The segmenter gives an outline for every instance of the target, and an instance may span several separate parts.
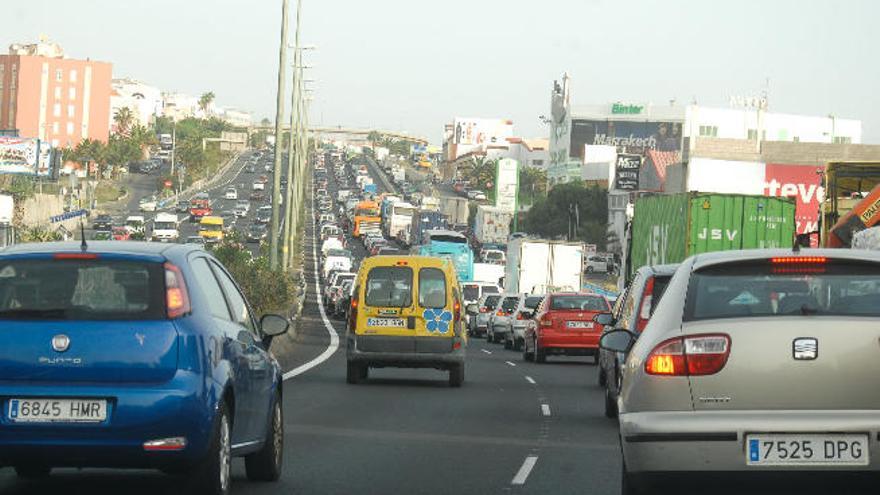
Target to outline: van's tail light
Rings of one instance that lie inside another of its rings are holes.
[[[479,309],[480,313],[485,313],[489,312],[489,308],[485,307],[482,307]]]
[[[647,281],[644,290],[642,299],[640,305],[638,316],[636,323],[636,328],[637,332],[641,332],[647,325],[651,315],[651,310],[654,285],[654,277],[650,277]]]
[[[496,312],[496,316],[505,316],[506,313],[502,310],[500,309]]]
[[[553,323],[552,324],[552,319],[548,317],[544,317],[539,320],[539,322],[541,327],[551,327]]]
[[[181,271],[178,267],[170,263],[165,263],[166,309],[167,317],[171,319],[177,318],[191,312],[191,306],[185,281]]]
[[[460,321],[461,317],[461,305],[460,301],[456,300],[454,302],[453,308],[454,318],[455,322],[456,322]]]
[[[516,316],[516,319],[519,320],[523,320],[525,319],[522,312],[518,312]]]
[[[715,374],[722,370],[726,364],[730,353],[731,341],[729,336],[722,334],[700,335],[670,339],[660,343],[652,351],[646,360],[645,369],[648,374],[655,375],[678,376],[699,376]]]
[[[358,300],[356,296],[353,296],[351,300],[350,306],[349,319],[349,331],[355,332],[358,313]]]

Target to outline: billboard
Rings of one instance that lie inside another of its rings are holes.
[[[615,173],[614,188],[618,190],[627,191],[634,191],[639,189],[639,180],[640,170],[642,163],[642,155],[621,153],[617,155]]]
[[[506,158],[498,161],[496,169],[495,192],[495,206],[506,211],[515,212],[517,207],[519,180],[519,164],[515,159]]]
[[[818,231],[819,209],[820,204],[824,199],[825,191],[821,184],[824,166],[767,163],[765,167],[765,178],[763,194],[767,196],[777,196],[794,197],[796,202],[796,225],[798,234]]]
[[[460,145],[506,145],[507,143],[506,138],[513,137],[513,121],[502,119],[460,118],[454,119],[453,136],[453,143]]]
[[[17,174],[49,176],[51,169],[52,148],[49,144],[34,138],[0,137],[0,174]]]
[[[682,139],[681,123],[671,122],[641,122],[572,119],[569,151],[572,158],[578,158],[583,160],[584,145],[605,145],[616,146],[620,152],[645,154],[647,150],[668,151],[680,151]]]

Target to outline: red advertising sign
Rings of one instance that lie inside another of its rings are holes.
[[[824,197],[824,189],[821,185],[821,180],[824,170],[824,166],[806,165],[780,164],[767,163],[765,167],[765,177],[764,194],[768,196],[783,196],[796,198],[796,227],[799,234],[818,230],[819,206]]]

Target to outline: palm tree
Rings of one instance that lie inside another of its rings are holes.
[[[209,92],[203,93],[200,97],[198,101],[199,108],[201,109],[204,114],[207,114],[209,107],[215,98],[215,94],[210,91]]]
[[[141,151],[141,159],[149,147],[159,144],[155,134],[145,127],[140,125],[135,125],[131,130],[129,137],[137,146]]]
[[[373,130],[368,133],[367,138],[371,143],[373,149],[375,150],[377,143],[382,137],[380,133],[375,130]]]
[[[135,120],[135,115],[129,107],[121,107],[114,113],[114,121],[116,128],[116,133],[122,135],[128,135],[131,126]]]

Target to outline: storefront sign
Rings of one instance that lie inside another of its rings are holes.
[[[639,105],[623,104],[618,102],[612,105],[612,114],[640,114],[645,106]]]
[[[616,163],[615,184],[615,189],[619,190],[632,191],[639,189],[639,175],[643,156],[634,154],[618,154]]]

